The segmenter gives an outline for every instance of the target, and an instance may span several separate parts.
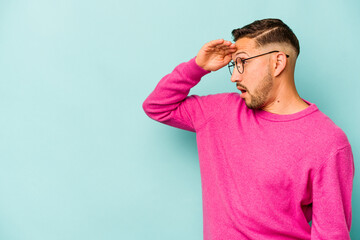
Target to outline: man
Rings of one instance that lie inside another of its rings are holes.
[[[258,240],[271,239],[337,239],[341,240],[350,239],[351,215],[351,198],[354,173],[354,163],[351,147],[344,132],[312,103],[300,97],[294,83],[295,63],[300,51],[298,40],[290,28],[279,19],[263,19],[232,31],[235,44],[221,39],[208,42],[200,50],[195,58],[178,66],[161,80],[143,104],[143,109],[150,118],[168,125],[195,132],[196,131],[202,183],[204,239],[254,239]],[[204,96],[193,95],[188,96],[190,89],[196,85],[203,76],[228,65],[232,80],[241,92],[215,94]]]

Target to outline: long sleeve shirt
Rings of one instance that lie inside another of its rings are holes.
[[[238,92],[213,94],[204,96],[192,95],[188,96],[190,89],[196,85],[203,76],[210,73],[198,66],[194,58],[179,65],[169,74],[163,77],[144,102],[143,109],[149,117],[159,122],[196,133],[201,176],[203,208],[203,235],[205,240],[227,240],[238,239],[271,240],[310,239],[343,240],[350,239],[349,235],[352,217],[351,200],[353,179],[355,173],[353,156],[350,144],[344,132],[313,103],[303,99],[309,106],[305,109],[294,114],[284,115],[275,114],[261,110],[248,109]],[[308,225],[312,219],[312,226]]]

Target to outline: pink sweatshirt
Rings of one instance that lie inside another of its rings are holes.
[[[351,216],[351,198],[354,173],[354,162],[351,147],[345,134],[333,121],[318,109],[316,105],[305,100],[309,104],[308,108],[294,114],[284,115],[273,114],[265,111],[248,109],[240,96],[240,92],[224,93],[202,96],[194,95],[188,96],[190,89],[196,85],[204,75],[210,73],[197,65],[194,58],[188,62],[180,64],[169,74],[162,78],[154,90],[143,103],[143,109],[150,118],[168,125],[190,131],[196,132],[202,184],[203,212],[203,235],[206,240],[227,240],[238,239],[270,240],[310,239],[343,240],[350,239]],[[312,219],[312,227],[308,222]]]

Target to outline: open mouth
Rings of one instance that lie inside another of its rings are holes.
[[[238,90],[239,90],[243,93],[247,92],[245,89],[238,87],[237,86]]]

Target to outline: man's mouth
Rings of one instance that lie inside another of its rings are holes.
[[[239,86],[237,86],[237,89],[241,91],[243,93],[247,92],[245,89]]]

